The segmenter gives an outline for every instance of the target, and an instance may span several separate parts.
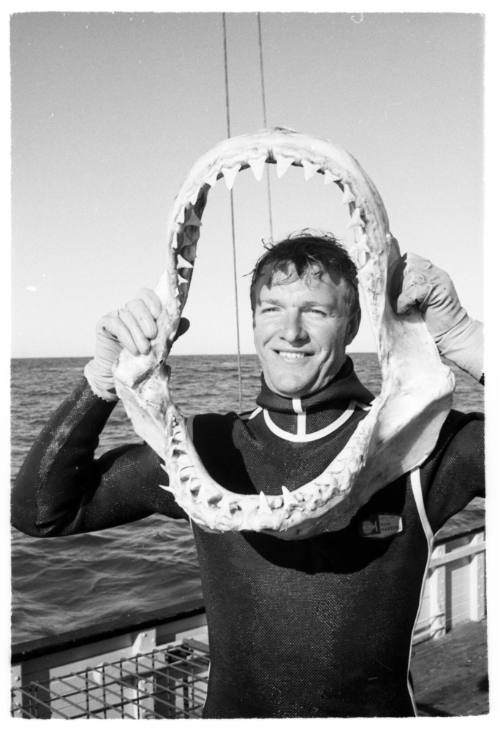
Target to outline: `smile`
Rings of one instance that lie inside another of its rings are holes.
[[[307,357],[306,353],[302,352],[280,351],[275,351],[284,360],[292,362],[293,361],[301,360]]]

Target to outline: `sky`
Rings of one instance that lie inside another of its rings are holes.
[[[132,299],[141,287],[155,287],[164,267],[166,222],[177,190],[197,158],[226,136],[222,13],[56,12],[21,12],[11,16],[12,312],[12,356],[18,357],[91,356],[98,317]],[[349,150],[361,163],[382,194],[393,232],[402,247],[431,259],[451,274],[464,305],[473,317],[483,318],[483,17],[477,13],[261,13],[267,126],[285,126],[330,140]],[[208,198],[198,250],[198,256],[185,315],[191,319],[191,329],[174,347],[173,354],[236,352],[236,336],[229,192],[220,181]],[[232,135],[256,131],[264,126],[261,98],[257,14],[227,13],[227,38],[230,124]],[[330,230],[348,243],[339,193],[323,186],[321,175],[306,183],[299,167],[277,181],[274,165],[270,172],[274,238],[308,226]],[[266,185],[245,172],[237,177],[234,192],[237,278],[242,352],[253,352],[247,276],[269,235]],[[375,346],[367,317],[350,350],[369,351]]]

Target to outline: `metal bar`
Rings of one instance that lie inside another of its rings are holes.
[[[168,669],[175,668],[176,672],[190,676],[194,673],[188,669],[182,667],[177,665],[187,664],[186,663],[190,664],[189,660],[183,658],[168,664]],[[202,681],[206,678],[200,677],[198,678]],[[149,667],[146,671],[150,672],[152,671]],[[208,668],[206,664],[203,668],[204,669]],[[197,669],[198,667],[196,664],[195,666]]]
[[[480,542],[482,543],[473,544],[461,547],[454,550],[430,561],[429,569],[432,570],[438,567],[461,559],[465,557],[469,557],[478,553],[486,550],[486,546],[485,542]]]
[[[162,699],[156,697],[155,693],[148,693],[136,688],[135,690],[137,695],[136,697],[125,700],[124,704],[131,705],[137,703],[137,710],[146,710],[140,704],[141,701],[150,698],[154,698],[155,700],[167,705],[177,711],[176,705]],[[113,685],[123,686],[123,687],[135,689],[127,685],[124,679],[120,677],[114,677],[108,682],[103,684],[108,688],[108,694],[119,696],[122,696],[117,691],[110,688]],[[101,685],[96,684],[96,688],[90,688],[90,691],[99,688]],[[108,707],[117,707],[118,703],[111,706],[108,702]],[[109,667],[116,669],[118,668],[112,665],[106,665]],[[139,676],[133,674],[129,673],[130,676]]]
[[[62,718],[67,719],[65,715],[51,707],[50,703],[46,703],[38,698],[38,697],[27,690],[28,689],[17,690],[17,691],[21,691],[24,697],[30,698],[36,705],[40,705],[46,709],[52,714],[59,714]],[[36,718],[37,716],[35,713],[34,717]]]
[[[130,704],[135,701],[135,698],[127,699],[123,698],[119,693],[109,688],[109,685],[106,685],[108,695],[115,695],[120,698],[120,702],[116,703],[107,701],[105,697],[102,701],[98,695],[91,694],[103,686],[98,684],[94,687],[88,687],[84,689],[77,690],[74,694],[80,694],[85,697],[86,714],[93,717],[96,712],[104,712],[108,709],[115,709],[118,707]],[[75,703],[68,699],[69,695],[57,695],[53,698],[56,700],[66,701],[77,709],[82,711],[82,706]],[[56,681],[60,681],[70,687],[71,689],[75,689],[73,685],[66,679],[56,678]],[[101,706],[94,709],[90,709],[90,699],[97,703]],[[128,715],[129,719],[134,719],[133,715]]]
[[[50,688],[47,688],[50,693],[51,697],[51,701],[58,700],[64,700],[68,704],[73,706],[80,711],[83,708],[78,704],[69,698],[75,695],[84,695],[84,689],[79,689],[67,695],[66,694],[62,695],[58,694],[56,695],[52,693]],[[63,680],[62,683],[68,685],[71,689],[75,689],[73,685],[67,680]],[[58,677],[56,681],[60,681]],[[33,684],[38,684],[34,682]]]

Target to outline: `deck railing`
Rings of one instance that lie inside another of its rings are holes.
[[[12,647],[12,713],[15,717],[46,718],[119,718],[200,717],[205,698],[209,664],[209,647],[193,637],[206,622],[202,596],[198,599],[173,605],[143,617],[142,622],[127,626],[110,623],[101,625],[96,633],[87,630],[73,631],[54,637],[19,643]],[[483,527],[466,530],[436,540],[414,635],[414,643],[437,638],[464,621],[478,621],[485,617],[485,547]]]

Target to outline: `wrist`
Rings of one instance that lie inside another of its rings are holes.
[[[483,351],[483,327],[482,323],[467,316],[465,320],[463,320],[455,327],[438,340],[437,344],[440,354],[449,359],[462,369],[467,372],[479,382],[484,376]]]
[[[84,368],[84,375],[93,393],[100,398],[108,402],[115,402],[119,400],[115,390],[114,379],[111,366],[107,364],[103,365],[98,359],[94,358],[88,362]]]

